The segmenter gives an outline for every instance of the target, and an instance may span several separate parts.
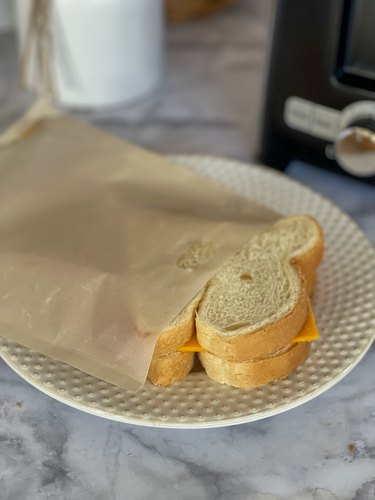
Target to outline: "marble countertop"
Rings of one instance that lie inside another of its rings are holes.
[[[25,382],[0,361],[0,500],[42,500],[46,499],[103,500],[183,499],[268,500],[375,500],[375,402],[374,379],[375,349],[374,345],[359,365],[341,382],[323,395],[296,409],[262,421],[229,428],[189,431],[144,428],[111,422],[79,412],[42,394]],[[246,0],[224,14],[197,23],[168,29],[165,84],[158,93],[133,106],[103,111],[80,112],[79,116],[113,133],[163,153],[195,153],[226,156],[249,161],[255,153],[265,49],[271,1]],[[288,174],[330,198],[353,217],[375,244],[375,188],[298,163],[290,165]],[[14,36],[0,34],[0,129],[4,128],[26,108],[31,99],[16,90],[16,61]]]

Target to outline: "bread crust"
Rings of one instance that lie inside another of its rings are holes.
[[[195,331],[195,325],[194,316],[192,313],[191,317],[185,317],[181,323],[162,332],[159,337],[154,351],[154,356],[158,357],[176,352],[178,348],[185,344],[191,337]]]
[[[221,336],[217,329],[213,326],[204,322],[198,315],[196,319],[197,337],[198,343],[209,352],[226,359],[233,361],[242,361],[262,356],[272,352],[276,352],[292,341],[301,330],[307,318],[308,310],[308,298],[305,287],[301,286],[300,296],[294,308],[286,315],[278,321],[273,323],[266,327],[256,331],[239,335],[227,336]]]
[[[167,386],[172,384],[185,377],[192,369],[194,361],[194,352],[189,352],[183,353],[179,352],[175,352],[166,356],[154,357],[152,359],[148,374],[148,379],[155,385],[160,385]]]
[[[241,388],[249,388],[256,387],[267,384],[275,380],[281,379],[286,377],[307,359],[310,348],[310,342],[305,342],[292,345],[284,351],[275,355],[241,362],[225,359],[208,352],[199,353],[200,360],[205,369],[208,376],[219,383]]]
[[[288,262],[298,271],[301,282],[299,298],[291,311],[277,321],[259,330],[240,334],[234,332],[233,336],[226,334],[225,336],[215,325],[205,322],[198,312],[196,322],[197,339],[200,345],[213,354],[232,361],[241,361],[262,356],[268,353],[277,351],[292,341],[301,330],[307,318],[308,312],[308,298],[314,288],[316,280],[316,271],[319,264],[322,259],[324,250],[323,233],[320,225],[313,217],[307,216],[317,227],[319,234],[316,244],[303,254],[292,256]]]
[[[199,292],[194,298],[181,312],[171,324],[168,329],[164,330],[160,335],[156,344],[153,355],[154,357],[158,357],[170,354],[176,352],[178,348],[185,344],[195,333],[195,317],[196,311],[202,296],[203,292]]]
[[[195,297],[160,336],[156,345],[148,376],[151,383],[159,385],[169,385],[185,377],[191,370],[194,360],[194,353],[184,353],[176,352],[178,348],[186,343],[197,330],[198,341],[208,352],[198,354],[208,375],[219,382],[239,387],[252,387],[268,383],[276,379],[285,377],[305,360],[309,351],[310,343],[294,344],[285,349],[302,329],[308,314],[308,298],[314,288],[316,280],[316,270],[324,254],[323,232],[318,222],[312,216],[307,216],[315,223],[319,233],[319,238],[315,245],[303,254],[291,256],[289,262],[296,269],[301,283],[299,296],[294,308],[277,321],[262,329],[253,332],[221,336],[220,330],[211,324],[205,322],[199,314],[199,304],[204,296],[204,289]]]
[[[306,282],[307,293],[311,295],[315,287],[316,281],[316,271],[323,258],[324,252],[324,237],[322,228],[317,220],[309,215],[307,216],[316,226],[319,233],[319,239],[316,245],[303,255],[293,257],[290,262],[293,265],[298,268],[304,277]]]

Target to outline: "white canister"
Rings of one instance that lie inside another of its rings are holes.
[[[157,88],[160,84],[163,62],[163,0],[50,0],[53,4],[51,14],[52,59],[51,66],[57,101],[68,107],[91,107],[108,106],[135,100]],[[20,50],[24,47],[26,29],[32,0],[16,0],[16,18],[19,36]],[[36,88],[36,80],[41,77],[35,72],[35,52],[31,58],[26,78],[28,88]]]

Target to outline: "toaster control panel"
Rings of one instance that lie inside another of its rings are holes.
[[[335,159],[343,169],[354,175],[365,177],[375,175],[375,101],[360,101],[352,103],[341,111],[327,107],[299,97],[293,96],[286,100],[284,108],[284,121],[289,128],[326,141],[334,143]]]

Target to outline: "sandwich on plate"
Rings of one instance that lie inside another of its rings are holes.
[[[196,353],[208,376],[217,382],[237,387],[255,387],[286,377],[307,359],[311,342],[318,337],[310,303],[310,298],[316,282],[316,270],[323,256],[323,233],[319,224],[312,216],[298,215],[281,219],[268,229],[251,239],[247,245],[226,261],[206,286],[178,315],[166,330],[162,332],[156,345],[148,375],[150,382],[159,385],[169,385],[185,377],[193,367]]]

